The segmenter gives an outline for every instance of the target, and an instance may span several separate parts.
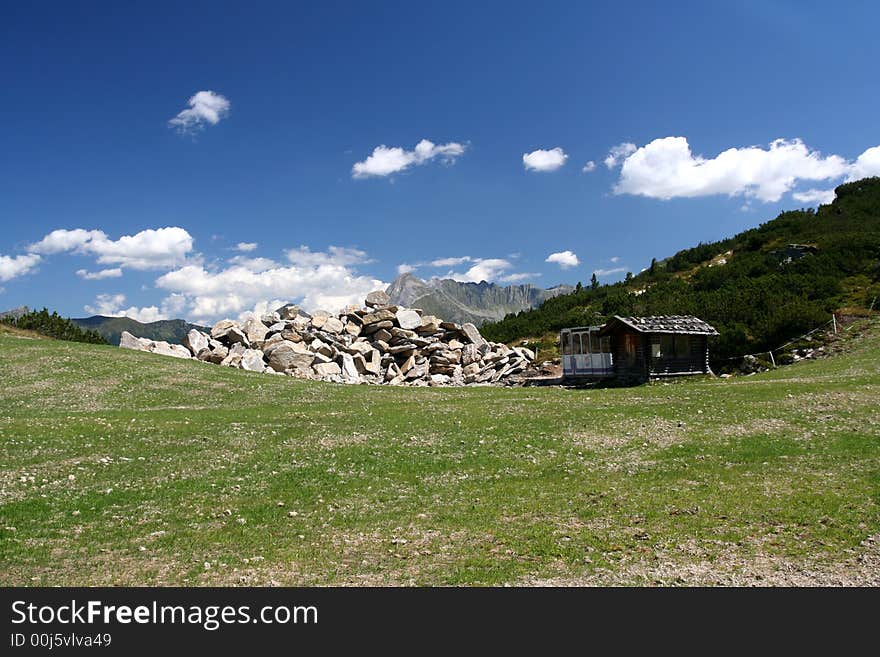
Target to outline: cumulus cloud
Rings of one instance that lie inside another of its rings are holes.
[[[365,252],[356,249],[332,247],[325,252],[313,252],[308,247],[302,246],[287,252],[291,265],[279,265],[267,269],[257,268],[237,262],[217,271],[210,271],[201,265],[188,265],[162,275],[156,280],[156,286],[175,295],[188,318],[204,321],[239,315],[271,300],[278,301],[278,305],[288,302],[298,302],[307,310],[323,309],[336,311],[349,304],[362,304],[367,293],[376,289],[384,289],[388,285],[377,279],[359,274],[352,268],[353,264],[370,262]]]
[[[123,273],[121,268],[111,268],[109,269],[105,269],[95,272],[91,272],[84,269],[80,269],[76,271],[77,276],[85,280],[102,280],[110,278],[116,278],[121,277]]]
[[[620,177],[613,191],[617,194],[631,194],[666,200],[681,197],[695,197],[719,194],[752,198],[765,202],[777,201],[801,180],[826,180],[841,177],[847,173],[849,166],[845,159],[837,155],[823,156],[807,147],[801,140],[776,139],[766,149],[761,147],[731,148],[710,159],[692,153],[686,137],[667,137],[655,140],[633,152],[622,161]]]
[[[84,310],[92,315],[99,315],[109,317],[127,317],[143,323],[148,323],[170,318],[166,312],[165,308],[161,309],[156,306],[141,307],[131,306],[126,309],[120,308],[126,303],[126,295],[120,294],[101,294],[96,297],[94,305],[84,305]]]
[[[827,204],[832,202],[836,197],[834,189],[826,190],[810,189],[805,191],[792,193],[792,198],[797,201],[809,204]],[[746,205],[744,211],[751,209]]]
[[[863,152],[850,167],[848,172],[847,181],[853,181],[868,177],[876,176],[880,176],[880,146],[875,146]]]
[[[473,260],[473,264],[468,270],[463,273],[450,272],[447,277],[460,282],[473,282],[478,283],[484,281],[491,282],[497,280],[510,269],[512,268],[512,264],[507,260],[494,258],[482,259],[478,258]]]
[[[40,241],[29,246],[28,250],[32,253],[47,255],[82,249],[88,243],[94,240],[106,239],[106,235],[102,231],[77,228],[72,230],[62,229],[52,231]]]
[[[416,267],[407,263],[403,263],[397,266],[397,274],[402,275],[407,273],[411,273],[415,271]]]
[[[620,258],[619,256],[614,256],[609,259],[611,261],[609,262],[615,263],[619,262]]]
[[[579,265],[579,260],[576,254],[569,250],[553,253],[546,258],[545,262],[558,264],[563,269],[567,269],[575,267]]]
[[[411,151],[398,147],[377,146],[370,155],[363,161],[355,163],[352,168],[352,177],[358,179],[372,177],[383,177],[402,172],[415,165],[422,165],[436,158],[446,164],[451,164],[466,151],[466,144],[454,142],[438,145],[426,139],[422,139]]]
[[[231,105],[228,99],[221,95],[209,90],[204,90],[198,92],[188,100],[189,107],[181,111],[173,118],[169,120],[169,126],[176,128],[180,133],[190,133],[202,130],[208,125],[215,125],[228,114]]]
[[[34,254],[27,254],[23,255],[11,256],[0,255],[0,282],[5,282],[32,272],[38,266],[41,261],[41,256]]]
[[[596,168],[597,164],[593,161],[588,161],[582,168],[582,172],[587,173],[593,172]]]
[[[556,147],[549,150],[539,149],[531,152],[523,154],[522,159],[523,165],[526,170],[530,170],[542,172],[549,172],[554,171],[562,167],[568,158],[568,156],[561,147]]]
[[[259,272],[278,267],[278,263],[268,258],[258,257],[254,258],[245,256],[236,256],[230,259],[229,258],[229,263],[247,268],[252,271]]]
[[[258,247],[258,243],[254,242],[239,242],[233,249],[242,252],[250,252],[254,251]]]
[[[622,143],[611,148],[608,155],[605,159],[604,162],[607,168],[611,169],[617,166],[638,149],[634,143]]]
[[[109,264],[141,270],[147,270],[171,268],[184,263],[193,246],[193,239],[185,229],[178,227],[164,227],[166,228],[144,230],[132,235],[126,235],[112,241],[102,230],[60,229],[51,232],[40,241],[29,246],[29,252],[43,255],[64,252],[95,256],[99,264]]]

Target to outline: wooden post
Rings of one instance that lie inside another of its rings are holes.
[[[774,369],[777,367],[774,356],[772,351],[770,351],[769,353],[768,351]]]

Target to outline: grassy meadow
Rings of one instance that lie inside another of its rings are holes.
[[[0,331],[0,585],[201,585],[880,584],[880,326],[859,327],[846,354],[747,377],[693,380],[616,389],[505,388],[394,388],[327,384],[263,375],[110,347],[60,342],[9,330]]]

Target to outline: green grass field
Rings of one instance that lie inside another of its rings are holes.
[[[732,584],[880,584],[880,328],[865,328],[845,355],[744,378],[679,382],[624,389],[486,388],[422,389],[332,385],[257,374],[123,350],[0,333],[0,585],[271,585]]]

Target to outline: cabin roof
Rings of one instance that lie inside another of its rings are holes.
[[[680,315],[667,315],[663,316],[637,317],[626,317],[616,316],[609,320],[601,330],[599,335],[604,335],[610,332],[617,324],[622,324],[640,333],[692,334],[697,335],[718,335],[717,331],[710,325],[704,321],[694,316]]]

